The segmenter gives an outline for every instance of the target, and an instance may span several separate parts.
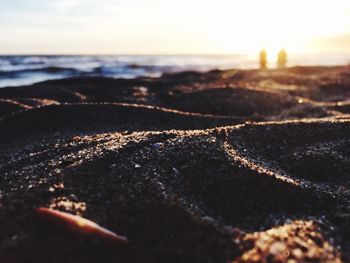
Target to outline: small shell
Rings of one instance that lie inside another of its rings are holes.
[[[39,217],[59,226],[69,230],[80,234],[91,235],[95,235],[107,240],[109,240],[121,244],[128,244],[129,242],[126,237],[120,236],[113,232],[107,229],[102,227],[90,220],[74,215],[56,210],[51,209],[43,207],[39,207],[41,208],[36,209],[36,212]]]

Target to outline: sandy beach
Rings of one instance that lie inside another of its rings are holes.
[[[118,79],[98,77],[80,77],[46,81],[27,86],[0,88],[0,262],[288,262],[350,262],[350,66],[321,67],[311,66],[272,70],[215,70],[203,73],[193,71],[163,74],[160,78],[142,77],[131,79]],[[129,245],[117,245],[95,235],[85,235],[58,226],[53,222],[39,218],[36,209],[40,207],[46,207],[86,218],[128,239]]]

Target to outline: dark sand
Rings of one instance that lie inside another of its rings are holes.
[[[278,71],[214,71],[206,73],[189,72],[165,75],[158,79],[142,78],[134,80],[120,80],[101,78],[79,78],[50,81],[29,86],[0,89],[0,262],[288,262],[350,262],[350,67],[296,67]],[[129,239],[130,246],[119,246],[97,237],[80,235],[39,220],[34,211],[42,205],[85,217]]]

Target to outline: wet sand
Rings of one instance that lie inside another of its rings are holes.
[[[252,70],[211,71],[206,73],[188,72],[163,75],[160,79],[142,78],[131,80],[100,78],[77,78],[49,81],[28,86],[0,88],[0,226],[0,262],[288,262],[350,262],[350,256],[350,67],[296,67],[283,70],[260,71]],[[34,210],[39,207],[48,207],[87,218],[110,230],[127,237],[131,243],[127,246],[118,246],[98,237],[75,233],[39,219]]]

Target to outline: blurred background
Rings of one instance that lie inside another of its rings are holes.
[[[285,48],[288,54],[288,66],[303,65],[342,65],[350,63],[350,1],[344,0],[292,0],[201,0],[180,0],[176,1],[164,0],[5,0],[0,2],[0,87],[22,85],[50,79],[79,76],[100,76],[130,78],[141,76],[157,77],[166,72],[238,68],[258,68],[258,52],[265,47],[269,67],[274,69],[278,50]]]

